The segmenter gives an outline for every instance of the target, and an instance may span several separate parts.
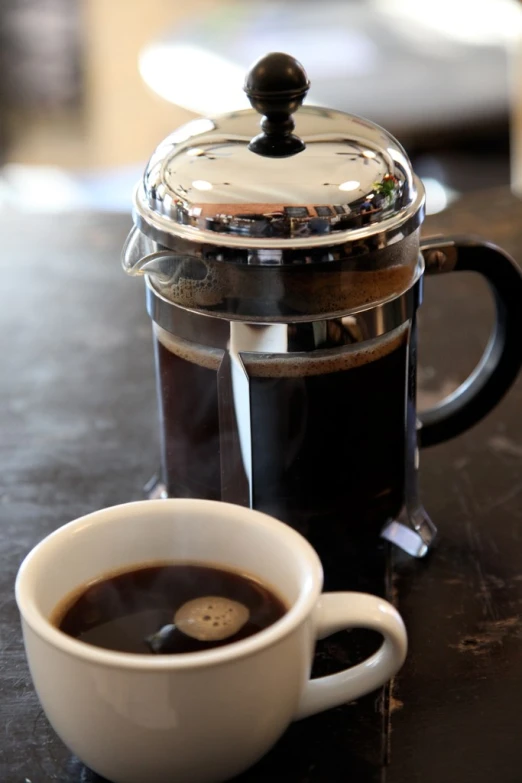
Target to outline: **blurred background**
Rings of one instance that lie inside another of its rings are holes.
[[[427,187],[428,212],[438,212],[467,191],[510,184],[516,191],[522,178],[522,4],[514,0],[234,0],[0,0],[0,204],[5,208],[45,211],[92,209],[129,211],[131,191],[155,145],[176,126],[196,116],[225,112],[247,105],[241,89],[245,71],[253,60],[270,50],[288,51],[303,62],[313,85],[307,100],[365,116],[383,125],[400,138]]]

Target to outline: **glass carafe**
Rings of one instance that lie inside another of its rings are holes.
[[[256,507],[292,525],[310,539],[323,557],[328,550],[361,544],[382,535],[417,557],[426,553],[436,532],[417,494],[418,447],[454,437],[483,417],[500,399],[520,369],[522,278],[515,264],[501,249],[468,237],[420,241],[419,233],[424,214],[424,190],[400,144],[383,129],[363,119],[324,108],[302,105],[309,83],[301,65],[285,54],[271,54],[257,62],[247,76],[246,89],[254,108],[218,118],[196,120],[175,131],[155,150],[135,195],[133,228],[124,247],[123,262],[127,273],[145,276],[148,311],[153,321],[162,442],[163,483],[168,496],[209,498]],[[496,297],[496,326],[481,363],[464,385],[434,410],[416,412],[416,311],[422,301],[423,277],[455,270],[473,270],[485,275]]]

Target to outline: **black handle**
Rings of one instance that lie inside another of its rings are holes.
[[[481,360],[467,380],[454,392],[433,408],[417,413],[422,426],[419,431],[419,445],[424,448],[455,437],[471,427],[489,413],[501,399],[513,383],[522,365],[522,273],[511,257],[499,247],[474,237],[459,237],[431,238],[421,241],[421,248],[426,264],[426,274],[436,274],[454,271],[472,271],[480,273],[487,281],[494,296],[496,315],[495,325]]]

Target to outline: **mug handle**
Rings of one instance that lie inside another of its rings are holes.
[[[458,389],[432,408],[417,413],[419,421],[418,440],[420,447],[427,447],[451,439],[473,426],[494,408],[514,382],[522,364],[522,273],[512,258],[503,250],[497,246],[472,236],[455,236],[451,237],[432,237],[421,241],[421,249],[426,265],[426,271],[428,275],[462,271],[470,271],[480,273],[489,284],[495,303],[495,324],[488,343],[481,359],[474,370]]]
[[[322,639],[339,631],[355,628],[366,628],[379,632],[385,639],[377,652],[362,662],[339,673],[307,681],[294,720],[298,720],[314,714],[349,702],[380,687],[397,672],[405,660],[407,649],[407,635],[401,616],[391,604],[375,596],[362,593],[341,592],[322,594],[316,609],[316,639]]]

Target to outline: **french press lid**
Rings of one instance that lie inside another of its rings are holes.
[[[400,143],[384,129],[366,119],[322,107],[302,105],[310,85],[302,64],[287,54],[271,53],[256,61],[246,78],[245,90],[254,109],[236,112],[211,119],[195,119],[173,132],[156,149],[134,194],[134,219],[138,228],[155,242],[175,250],[181,240],[231,248],[287,248],[331,246],[361,242],[372,236],[380,249],[403,239],[421,225],[424,214],[424,189]]]

